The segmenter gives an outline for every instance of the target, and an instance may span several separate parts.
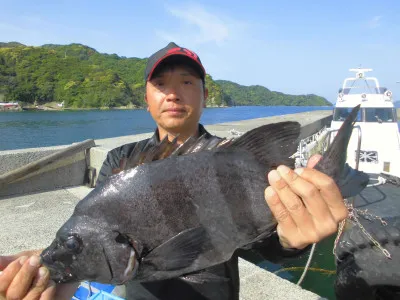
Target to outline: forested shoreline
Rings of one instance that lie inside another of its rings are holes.
[[[145,104],[143,99],[144,91],[144,81],[143,76],[147,58],[124,57],[113,54],[100,53],[92,48],[81,44],[59,45],[49,44],[38,47],[28,46],[15,42],[9,43],[0,43],[0,102],[18,102],[25,106],[35,106],[61,108],[56,103],[62,103],[64,109],[105,108],[143,108]],[[265,87],[257,85],[251,86],[244,86],[227,80],[214,80],[211,75],[207,74],[206,85],[209,90],[208,105],[217,107],[234,106],[279,105],[302,106],[328,106],[333,105],[324,98],[313,94],[305,95],[288,95],[283,93],[271,91]]]

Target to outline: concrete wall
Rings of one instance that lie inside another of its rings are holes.
[[[96,147],[92,147],[86,152],[82,152],[52,164],[16,182],[10,184],[0,189],[0,198],[7,196],[23,194],[53,190],[57,188],[75,186],[86,184],[87,180],[87,175],[86,170],[90,167],[96,170],[95,181],[108,152],[114,148],[124,144],[144,139],[150,137],[153,133],[147,133],[131,136],[126,136],[95,141]],[[265,124],[288,120],[295,120],[300,122],[302,126],[301,138],[311,135],[319,130],[324,126],[329,124],[332,118],[331,112],[324,111],[320,112],[311,112],[289,115],[264,118],[244,121],[219,124],[206,126],[211,133],[222,137],[233,137],[231,131],[233,129],[241,132],[245,132],[251,129]],[[0,175],[66,148],[68,146],[60,146],[58,147],[53,147],[26,149],[0,152]]]
[[[0,198],[7,196],[12,196],[30,193],[48,191],[64,187],[75,186],[84,184],[86,179],[86,171],[89,164],[88,157],[90,156],[84,151],[80,152],[66,157],[66,158],[43,167],[15,181],[6,185],[0,185]],[[31,163],[67,148],[67,146],[59,147],[37,148],[18,150],[0,152],[0,174],[4,176],[8,172]]]

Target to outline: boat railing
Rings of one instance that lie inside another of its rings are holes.
[[[296,166],[306,166],[309,159],[312,155],[316,153],[323,154],[330,145],[332,141],[332,134],[340,129],[327,128],[325,125],[323,128],[316,133],[301,140],[300,139],[297,152],[293,156],[296,160]],[[358,134],[357,141],[356,156],[355,163],[356,163],[355,167],[358,171],[359,166],[361,147],[362,134],[360,125],[357,125],[352,128],[356,129]]]
[[[355,169],[359,170],[359,165],[361,148],[361,144],[362,136],[361,127],[358,125],[357,125],[353,127],[353,130],[356,129],[358,133],[357,142],[356,154],[355,163]],[[340,129],[328,129],[328,142],[326,146],[328,148],[331,143],[332,139],[331,137],[333,132],[336,132]]]
[[[296,165],[299,166],[306,166],[308,160],[311,155],[318,150],[318,147],[321,147],[321,143],[327,138],[327,134],[328,130],[326,126],[322,128],[317,132],[312,135],[300,140],[297,151],[297,152],[292,156],[296,158]],[[322,147],[324,148],[323,144]]]

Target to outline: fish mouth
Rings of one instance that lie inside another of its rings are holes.
[[[54,252],[50,249],[47,249],[42,252],[40,256],[41,264],[48,268],[50,275],[50,279],[58,283],[63,283],[74,282],[79,281],[79,278],[73,273],[73,269],[69,263],[67,264],[61,261],[54,261],[53,256]]]
[[[89,276],[83,277],[81,273],[79,276],[79,272],[72,267],[74,266],[64,264],[64,263],[58,261],[53,263],[44,261],[42,256],[41,263],[49,269],[50,275],[50,279],[57,283],[66,283],[79,282],[84,280],[95,281],[99,278],[93,278],[92,274],[85,274]],[[105,257],[105,261],[107,266],[103,271],[108,271],[108,274],[103,276],[101,280],[110,281],[113,277],[113,273],[110,262],[109,262],[107,257]]]
[[[42,264],[46,266],[48,269],[50,273],[50,279],[57,283],[66,283],[79,281],[79,279],[72,273],[72,269],[69,267],[64,266],[64,265],[59,263],[55,264],[49,264],[42,261]]]

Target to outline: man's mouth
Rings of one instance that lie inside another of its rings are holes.
[[[169,109],[165,109],[164,112],[173,113],[184,113],[187,111],[183,108],[167,108]]]

